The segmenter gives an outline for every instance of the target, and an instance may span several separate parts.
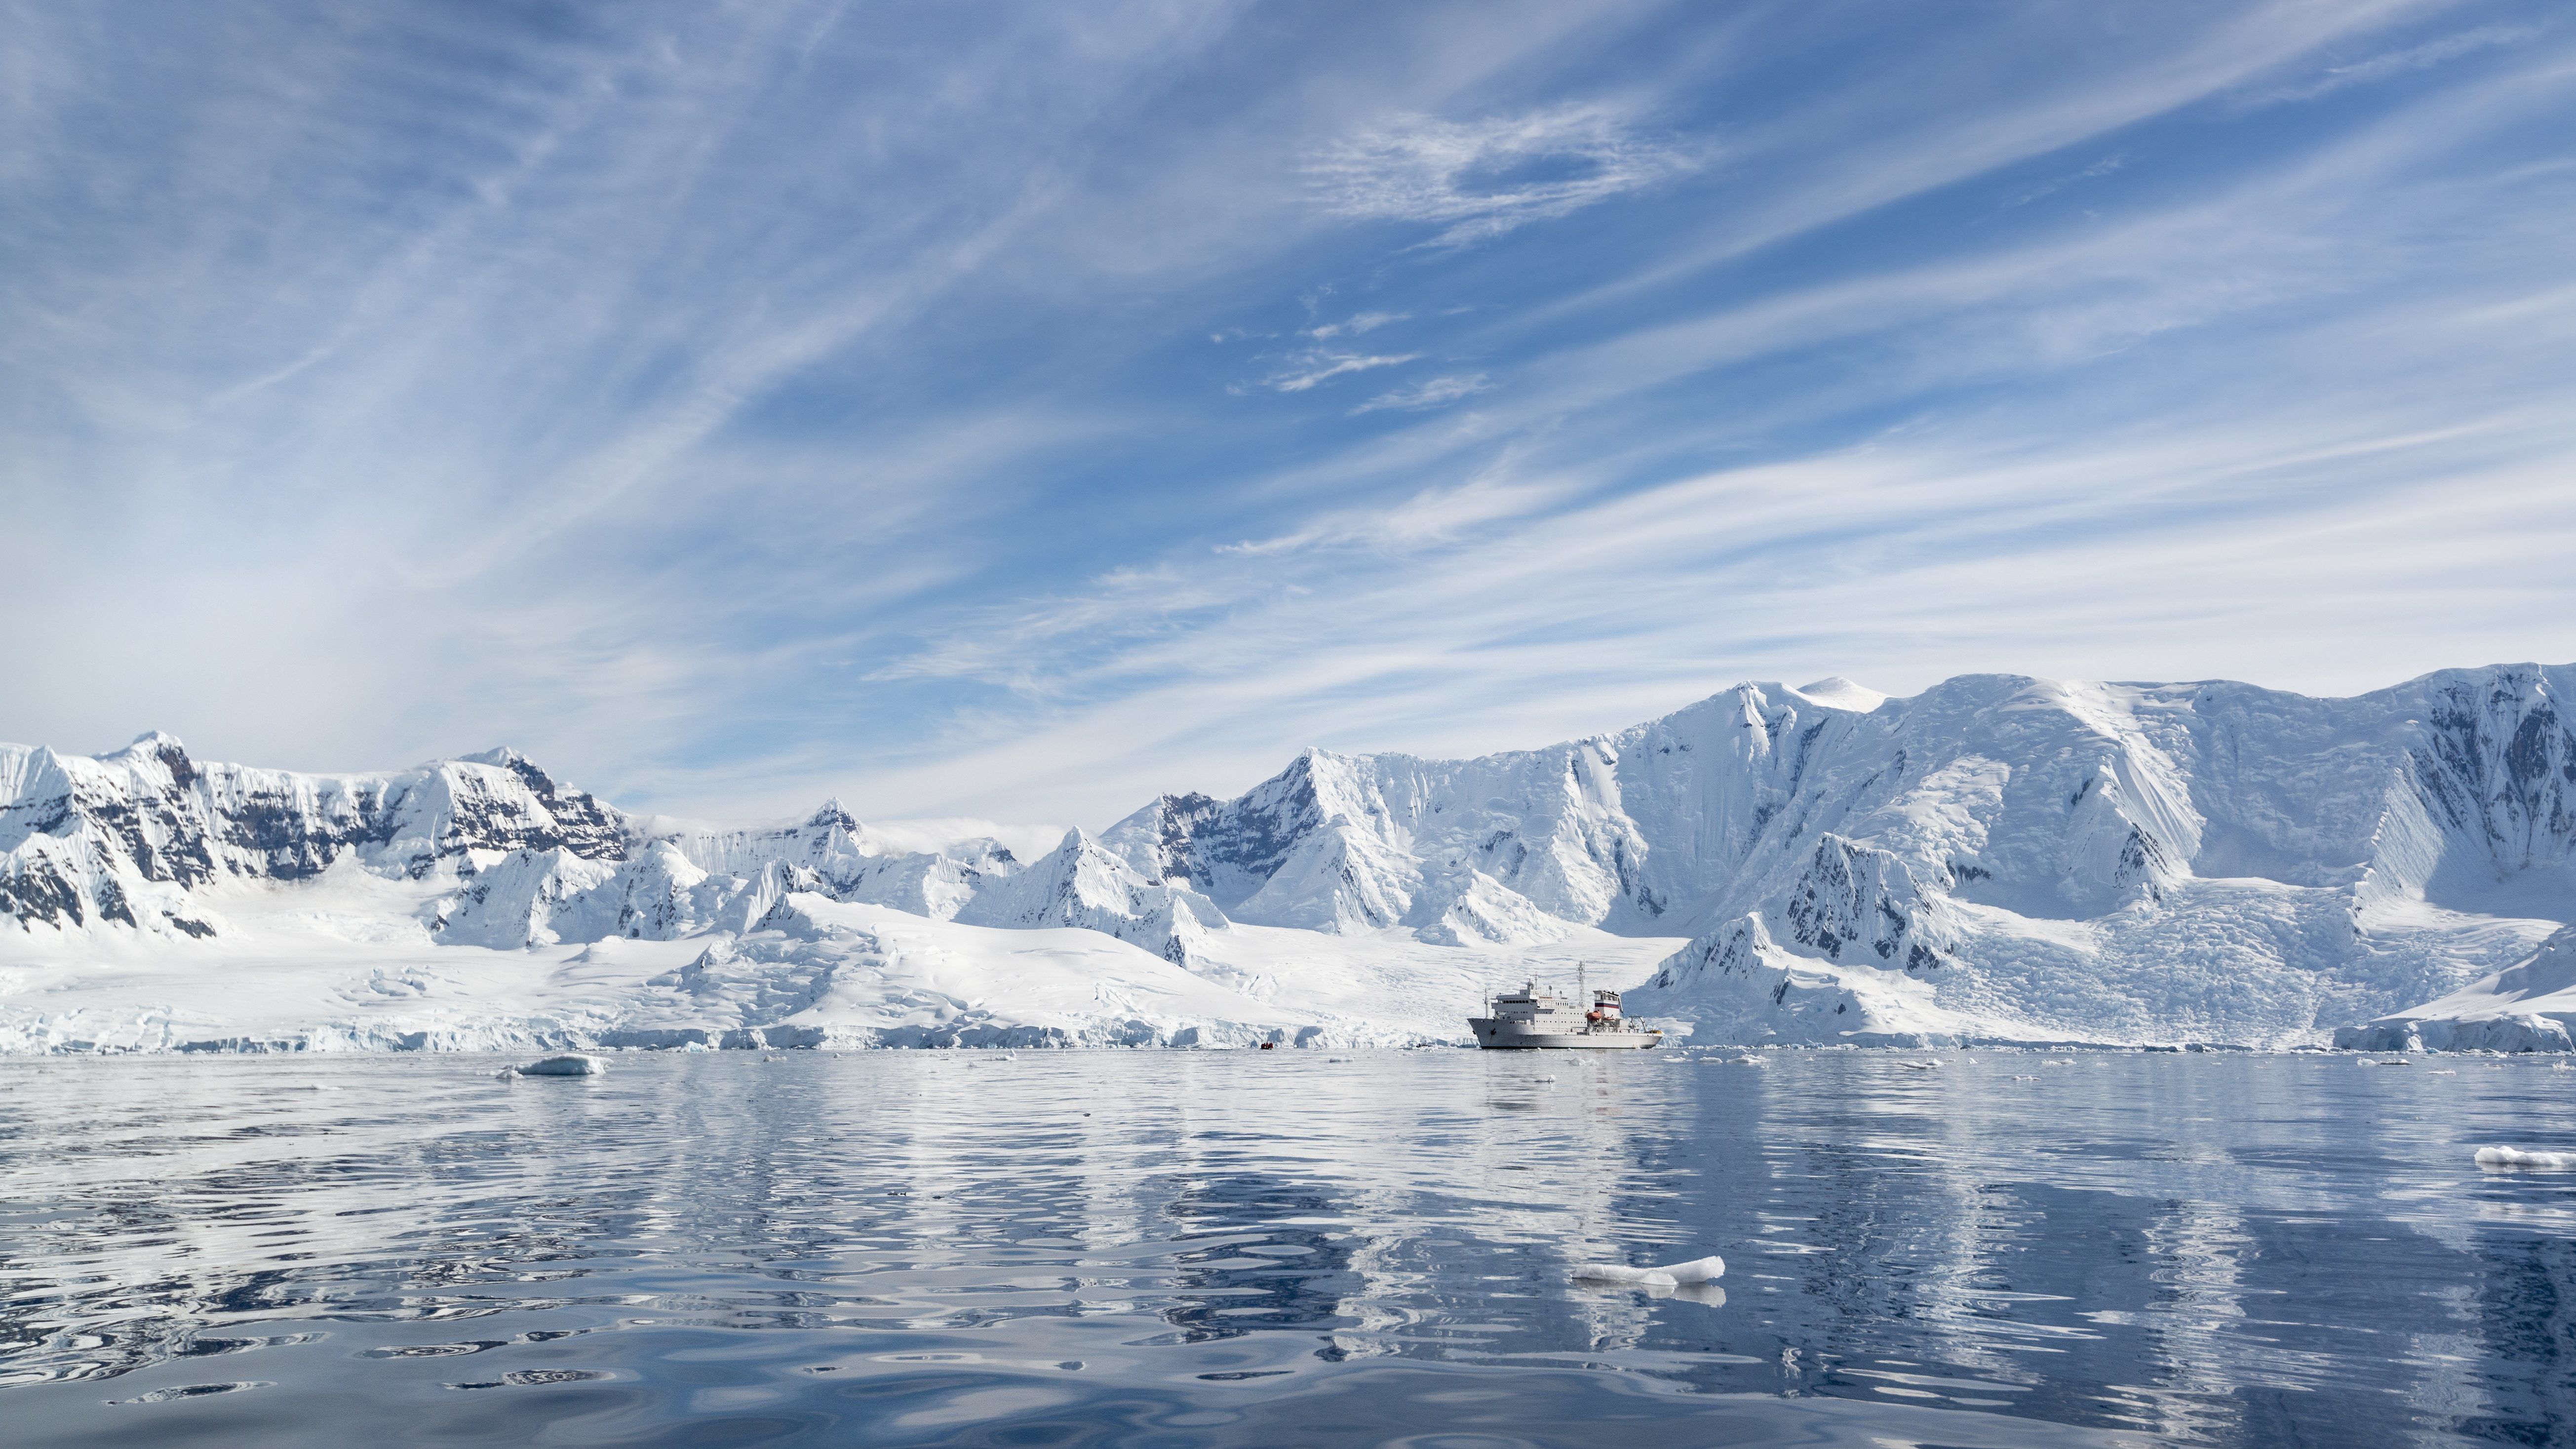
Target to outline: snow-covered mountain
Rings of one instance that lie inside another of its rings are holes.
[[[183,996],[187,961],[283,960],[270,947],[303,931],[425,972],[479,950],[570,962],[683,958],[687,972],[638,975],[565,1029],[494,1025],[430,1040],[569,1039],[705,1007],[728,1033],[850,1015],[855,971],[895,993],[896,960],[974,959],[986,1038],[1032,1029],[1062,1040],[1231,1040],[1314,1027],[1318,1039],[1456,1037],[1475,982],[1582,957],[1644,977],[1630,1011],[1689,1022],[1703,1039],[1799,1042],[2305,1040],[2434,1000],[2520,961],[2576,912],[2576,666],[2449,670],[2355,699],[2315,699],[2238,684],[2114,685],[1969,675],[1899,700],[1835,679],[1797,689],[1750,683],[1616,734],[1463,761],[1309,751],[1239,798],[1168,794],[1094,838],[1078,829],[1032,862],[987,839],[909,849],[830,803],[795,823],[739,828],[678,826],[628,816],[505,750],[376,775],[318,776],[197,762],[162,734],[96,759],[0,745],[0,1013],[28,1043],[65,1041],[62,1011],[112,961],[150,960]],[[1009,932],[1095,932],[1093,1010],[1015,1016],[1017,999],[1063,1001],[1012,974]],[[1388,1003],[1419,1000],[1420,1019],[1393,1020]]]
[[[191,892],[230,879],[303,881],[346,858],[379,873],[415,879],[513,853],[584,863],[622,860],[628,851],[622,815],[587,794],[562,788],[514,751],[500,750],[386,774],[312,775],[192,761],[178,740],[153,732],[110,756],[62,756],[49,749],[0,744],[0,916],[24,929],[120,926],[149,934],[207,938],[220,930]]]
[[[1310,752],[1236,800],[1164,796],[1102,836],[1146,878],[1192,884],[1238,920],[1346,933],[1404,926],[1430,938],[1524,943],[1568,923],[1692,938],[1631,1000],[1631,1011],[1680,1017],[1729,1040],[1902,1041],[1960,1037],[2289,1041],[2435,996],[2508,961],[2576,912],[2576,667],[2450,670],[2356,699],[2316,699],[2239,684],[2085,685],[2006,676],[1958,677],[1910,699],[1887,699],[1838,679],[1801,689],[1751,683],[1617,734],[1463,762]]]

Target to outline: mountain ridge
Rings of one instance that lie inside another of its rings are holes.
[[[905,850],[832,801],[803,818],[768,825],[701,828],[628,815],[505,748],[378,774],[310,775],[199,761],[158,731],[96,758],[0,745],[0,952],[76,961],[86,944],[131,937],[184,953],[233,938],[224,892],[247,883],[289,890],[339,870],[411,885],[393,932],[429,945],[531,950],[603,941],[745,938],[807,896],[970,927],[1095,930],[1181,969],[1239,985],[1264,973],[1224,959],[1249,930],[1524,954],[1573,937],[1679,938],[1631,1002],[1716,1037],[1785,1042],[2201,1038],[2281,1045],[2424,1003],[2505,968],[2576,913],[2576,665],[2440,670],[2366,695],[2321,699],[2227,681],[2113,684],[1969,674],[1896,698],[1835,678],[1796,688],[1750,681],[1619,732],[1462,760],[1307,750],[1238,797],[1167,793],[1095,836],[1079,830],[1028,862],[988,838]]]

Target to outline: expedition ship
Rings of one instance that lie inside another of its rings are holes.
[[[1663,1038],[1659,1030],[1637,1028],[1621,1015],[1620,992],[1590,990],[1582,967],[1578,967],[1578,994],[1571,1000],[1543,990],[1532,979],[1518,992],[1489,997],[1485,1015],[1468,1019],[1479,1045],[1485,1049],[1635,1049],[1655,1047]]]

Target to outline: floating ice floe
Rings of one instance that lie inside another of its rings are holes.
[[[1938,1068],[1941,1064],[1936,1061],[1906,1061],[1899,1064],[1907,1068],[1920,1071],[1926,1071]]]
[[[1634,1267],[1618,1264],[1592,1263],[1576,1266],[1572,1275],[1576,1280],[1633,1284],[1652,1287],[1669,1287],[1713,1282],[1723,1276],[1726,1267],[1721,1256],[1711,1255],[1699,1259],[1656,1267]]]
[[[2478,1148],[2473,1161],[2480,1167],[2493,1169],[2576,1170],[2576,1153],[2533,1151],[2501,1146]]]
[[[519,1076],[562,1076],[566,1077],[604,1075],[610,1066],[605,1058],[583,1054],[564,1054],[544,1058],[515,1069]]]

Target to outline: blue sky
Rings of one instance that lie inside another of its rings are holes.
[[[1658,715],[1739,680],[1845,675],[1898,694],[1970,670],[2116,679],[2238,678],[2315,693],[2353,693],[2446,665],[2576,657],[2576,17],[2557,5],[2391,1],[1724,5],[0,5],[0,529],[11,561],[0,736],[91,752],[160,726],[206,756],[321,770],[383,767],[508,741],[633,809],[784,814],[834,792],[863,814],[1105,823],[1164,789],[1240,790],[1305,745],[1450,754],[1539,744]]]

